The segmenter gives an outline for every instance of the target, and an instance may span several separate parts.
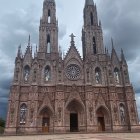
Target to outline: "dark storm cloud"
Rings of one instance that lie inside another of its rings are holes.
[[[6,113],[5,113],[7,110],[7,102],[5,103],[1,103],[0,101],[0,118],[2,118],[6,120]]]
[[[24,51],[27,45],[28,35],[31,34],[31,40],[32,44],[38,44],[38,39],[39,19],[42,13],[42,4],[43,0],[38,0],[36,1],[32,0],[28,0],[26,3],[25,0],[14,0],[10,1],[6,0],[0,4],[0,10],[1,8],[0,17],[0,73],[3,73],[0,77],[0,115],[5,116],[6,108],[6,103],[8,100],[9,89],[13,76],[14,65],[14,61],[16,54],[18,46],[21,42],[22,48]],[[139,54],[140,50],[140,11],[139,9],[140,1],[136,0],[131,1],[125,0],[95,0],[100,18],[102,22],[104,37],[105,46],[110,47],[111,45],[111,36],[114,40],[115,47],[120,54],[120,48],[124,48],[124,53],[127,59],[129,67],[130,76],[136,92],[136,96],[138,107],[138,111],[140,112],[140,92],[139,86],[140,80],[140,72],[138,71],[140,68],[140,58]],[[62,41],[62,46],[69,47],[64,44],[69,44],[68,37],[70,33],[75,32],[77,37],[75,39],[78,43],[77,47],[82,48],[80,43],[81,43],[81,38],[82,20],[83,22],[82,16],[82,12],[84,5],[84,0],[74,0],[68,1],[64,0],[56,1],[58,17],[60,25],[59,26],[59,41],[63,40]],[[79,40],[76,40],[78,37],[79,35]],[[9,3],[9,5],[6,4]]]
[[[124,49],[127,60],[131,61],[135,59],[139,52],[140,44],[140,11],[139,9],[140,1],[135,0],[127,2],[129,1],[127,0],[115,0],[117,1],[108,0],[102,1],[100,0],[99,3],[98,9],[100,17],[101,18],[104,31],[105,41],[105,45],[110,46],[110,38],[113,37],[114,39],[115,44],[115,48],[119,50],[119,52],[122,47]]]

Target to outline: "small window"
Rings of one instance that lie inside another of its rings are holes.
[[[48,12],[48,23],[51,23],[51,13],[49,9]]]
[[[26,104],[22,104],[20,108],[20,124],[25,124],[26,122],[27,108]]]
[[[97,67],[95,70],[95,76],[96,84],[101,84],[101,72],[100,68]]]
[[[49,81],[50,81],[51,77],[51,71],[49,66],[46,66],[44,73],[45,77],[44,77],[46,82]]]
[[[91,25],[93,25],[93,13],[91,11],[90,15]]]
[[[37,76],[37,71],[38,70],[34,69],[33,74],[33,82],[36,82]]]
[[[93,53],[96,54],[97,52],[96,45],[96,41],[94,36],[93,39]]]
[[[50,53],[51,52],[51,48],[50,39],[50,35],[47,35],[47,53]]]
[[[26,81],[26,83],[29,79],[30,72],[30,68],[27,64],[24,68],[24,81]]]

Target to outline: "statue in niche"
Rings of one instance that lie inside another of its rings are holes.
[[[60,108],[58,108],[58,116],[59,120],[60,120],[62,116],[61,117],[62,109]]]
[[[119,83],[119,75],[118,71],[115,71],[114,74],[114,78],[115,76],[116,83]]]
[[[27,69],[26,68],[25,73],[24,80],[27,81],[28,81],[29,77],[29,70]]]
[[[89,109],[90,119],[91,122],[92,120],[92,114],[93,108],[91,106]]]
[[[120,115],[122,124],[126,123],[125,122],[125,111],[123,106],[120,106]]]
[[[50,79],[50,70],[48,66],[45,70],[45,81],[49,81]]]
[[[26,121],[26,113],[27,109],[25,105],[23,105],[20,110],[20,123],[24,123],[25,125]]]
[[[95,75],[96,83],[99,84],[100,82],[100,75],[99,71],[96,71]]]

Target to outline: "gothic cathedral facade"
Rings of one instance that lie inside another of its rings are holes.
[[[39,49],[37,49],[34,56],[32,56],[32,49],[30,43],[30,37],[25,54],[21,56],[21,48],[19,47],[15,63],[14,78],[11,86],[10,93],[5,133],[55,133],[78,132],[122,131],[132,131],[139,128],[139,122],[134,91],[129,79],[129,75],[127,63],[124,56],[123,51],[121,51],[121,57],[118,56],[114,48],[113,41],[112,42],[112,51],[110,55],[108,50],[104,48],[103,41],[103,35],[101,23],[98,19],[96,7],[93,0],[85,0],[85,4],[83,12],[84,22],[82,33],[82,42],[83,56],[82,58],[76,48],[73,33],[71,36],[70,48],[64,58],[58,46],[58,23],[56,19],[56,7],[55,0],[44,0],[43,7],[43,14],[40,21],[39,34]]]

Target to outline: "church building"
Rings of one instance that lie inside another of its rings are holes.
[[[110,55],[109,51],[104,47],[103,40],[103,34],[101,22],[98,19],[96,6],[92,0],[85,0],[85,3],[83,11],[83,16],[82,41],[82,46],[77,46],[82,48],[83,55],[81,57],[76,47],[74,39],[75,37],[73,33],[70,36],[70,47],[64,58],[58,44],[58,22],[56,18],[56,7],[55,0],[44,0],[43,5],[43,12],[41,20],[40,18],[39,35],[39,47],[33,55],[32,49],[30,41],[30,36],[25,54],[23,56],[21,52],[21,47],[19,47],[15,61],[15,65],[13,81],[10,90],[7,118],[5,133],[19,134],[20,133],[57,133],[80,132],[114,132],[133,131],[139,129],[139,122],[137,110],[134,90],[129,78],[128,66],[122,49],[121,52],[121,56],[118,56],[114,48],[113,40],[112,43],[112,50]]]

